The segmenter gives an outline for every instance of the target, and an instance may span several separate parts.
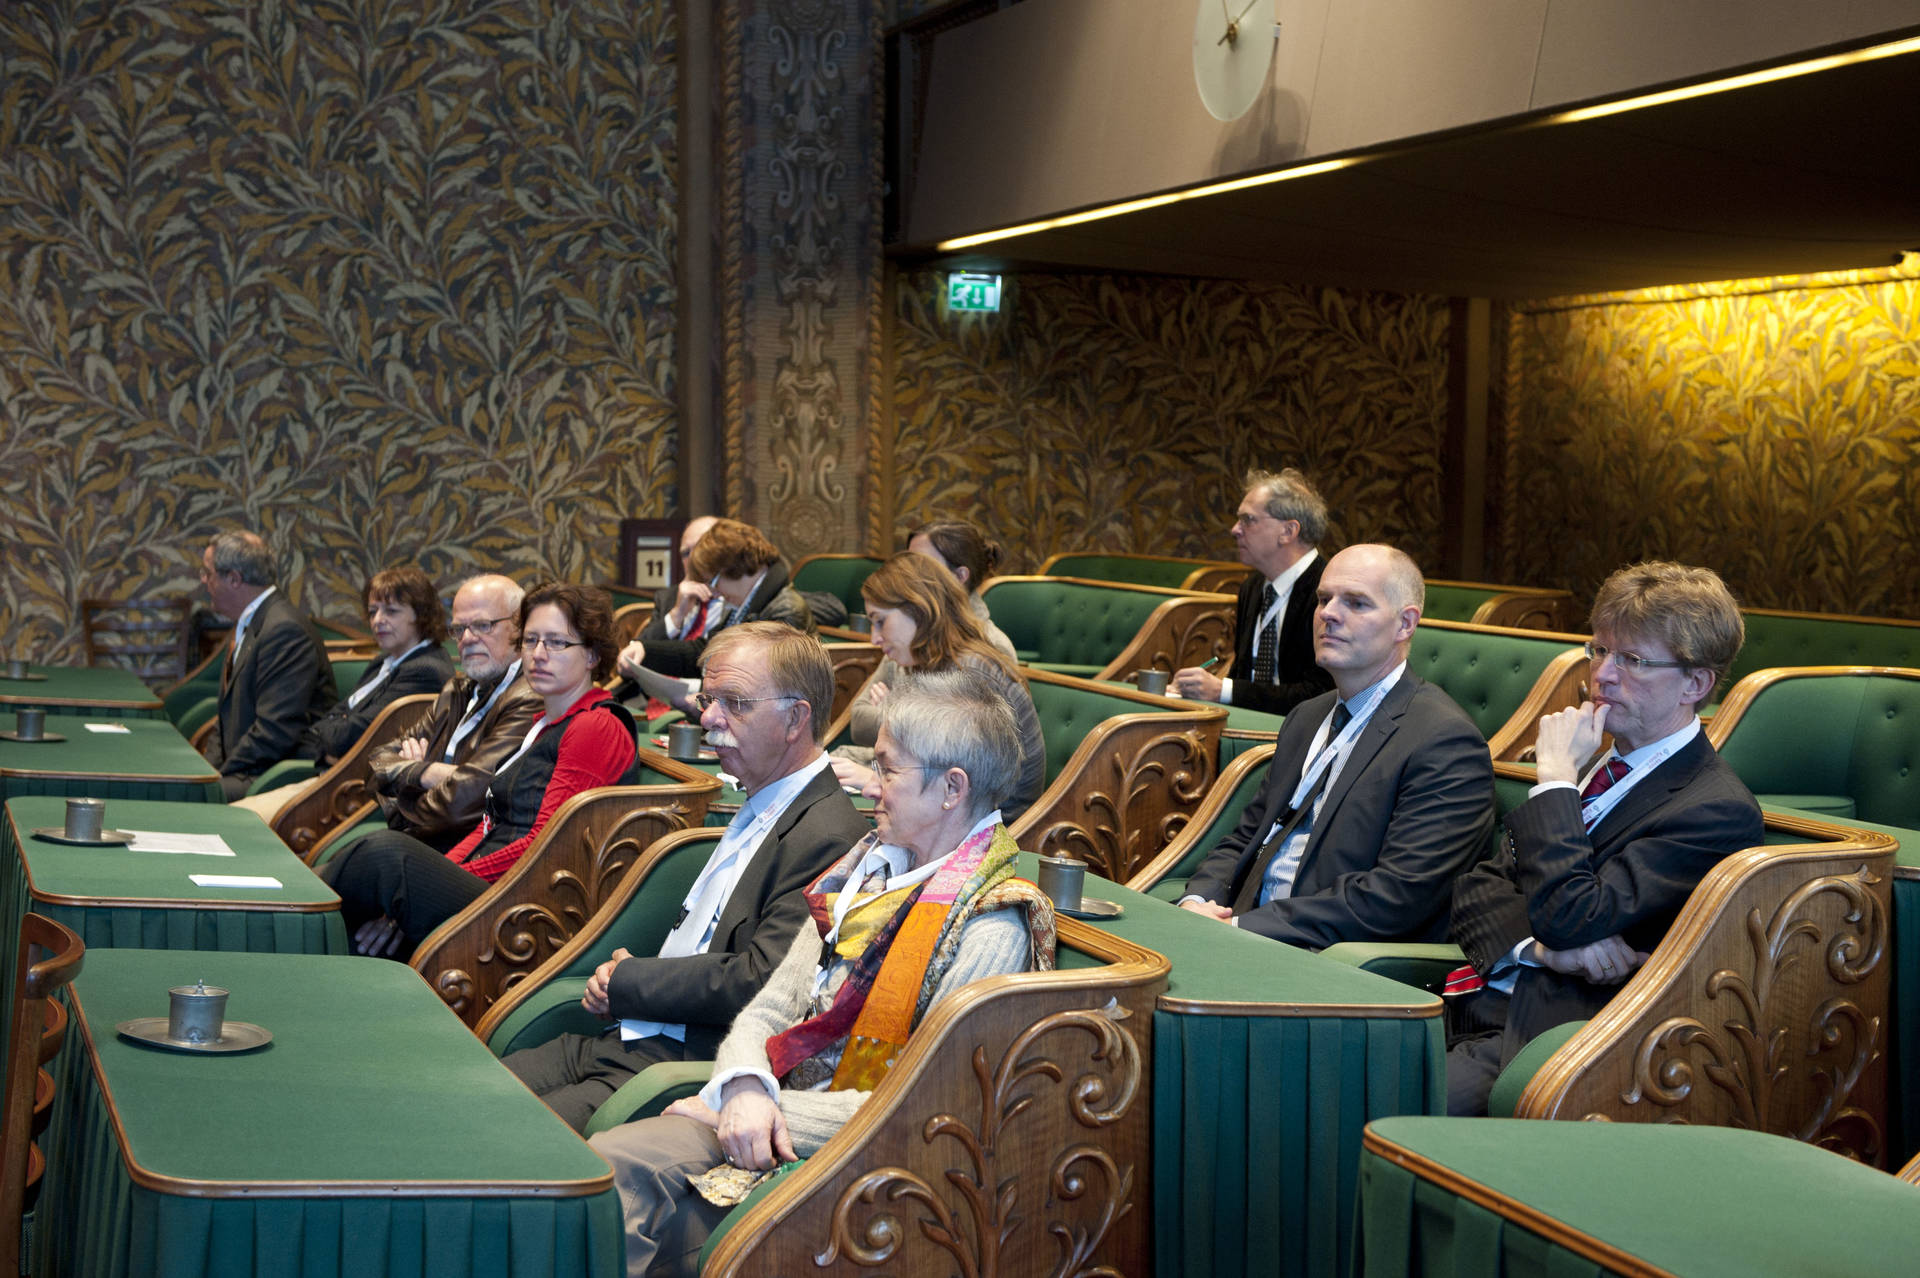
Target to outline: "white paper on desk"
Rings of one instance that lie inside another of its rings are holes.
[[[222,836],[179,832],[163,832],[123,829],[123,832],[133,836],[128,849],[135,852],[168,853],[231,857],[236,855]]]
[[[189,879],[197,885],[203,887],[262,888],[280,889],[285,885],[275,877],[259,876],[208,874],[191,874]]]
[[[130,729],[123,724],[113,723],[86,722],[82,725],[87,731],[95,733],[122,734],[130,734]]]

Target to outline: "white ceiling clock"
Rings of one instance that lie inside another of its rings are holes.
[[[1194,76],[1202,102],[1214,117],[1225,122],[1236,119],[1250,108],[1265,86],[1279,32],[1273,0],[1197,0],[1193,50]]]

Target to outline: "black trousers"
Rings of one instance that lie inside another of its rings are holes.
[[[412,836],[391,830],[374,832],[349,845],[320,868],[319,874],[341,896],[343,921],[350,935],[365,923],[384,916],[396,920],[405,938],[401,960],[436,928],[483,894],[491,885]]]
[[[661,1034],[622,1043],[617,1025],[600,1035],[564,1034],[545,1043],[508,1054],[502,1062],[576,1131],[584,1134],[589,1118],[616,1090],[652,1064],[687,1059],[685,1044]]]

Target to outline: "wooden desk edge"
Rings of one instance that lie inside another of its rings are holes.
[[[120,1155],[132,1183],[141,1188],[178,1197],[251,1199],[256,1198],[370,1198],[459,1196],[565,1198],[594,1196],[614,1188],[611,1167],[602,1176],[572,1181],[443,1180],[379,1180],[223,1181],[174,1177],[151,1171],[134,1160],[122,1118],[99,1062],[97,1044],[79,992],[70,988],[75,1014],[73,1019],[80,1031],[93,1075],[113,1128]]]
[[[1369,1126],[1363,1133],[1363,1149],[1414,1175],[1516,1224],[1615,1273],[1652,1278],[1674,1278],[1671,1272],[1650,1264],[1560,1220],[1381,1137]]]

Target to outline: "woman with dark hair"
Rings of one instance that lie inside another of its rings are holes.
[[[400,697],[419,694],[436,695],[453,673],[452,660],[443,647],[447,634],[443,608],[431,580],[415,565],[384,569],[373,576],[366,589],[368,620],[382,659],[369,665],[350,694],[306,730],[292,755],[328,766],[342,757],[386,706]]]
[[[964,520],[949,519],[924,522],[909,533],[908,550],[930,557],[952,573],[966,594],[972,613],[990,643],[1012,661],[1018,663],[1018,654],[1009,637],[992,622],[987,606],[980,592],[997,569],[1002,558],[1001,545],[987,537],[976,525]]]
[[[849,730],[853,745],[835,748],[831,765],[844,786],[863,788],[872,781],[871,758],[889,692],[917,674],[963,669],[975,671],[993,687],[1013,715],[1020,749],[1018,777],[1001,806],[1007,821],[1015,821],[1038,798],[1045,781],[1045,746],[1033,701],[1016,666],[987,641],[955,577],[930,557],[906,551],[889,559],[863,582],[862,593],[872,625],[872,638],[884,654],[878,669],[854,700]]]
[[[445,855],[419,840],[398,831],[380,831],[357,840],[319,870],[342,898],[342,913],[359,953],[405,956],[434,929],[485,892],[516,863],[558,809],[573,795],[604,786],[632,783],[636,776],[637,749],[633,719],[596,681],[609,671],[615,655],[610,601],[603,590],[553,582],[527,594],[519,618],[524,679],[544,701],[545,713],[535,721],[519,750],[494,773],[480,823]]]

